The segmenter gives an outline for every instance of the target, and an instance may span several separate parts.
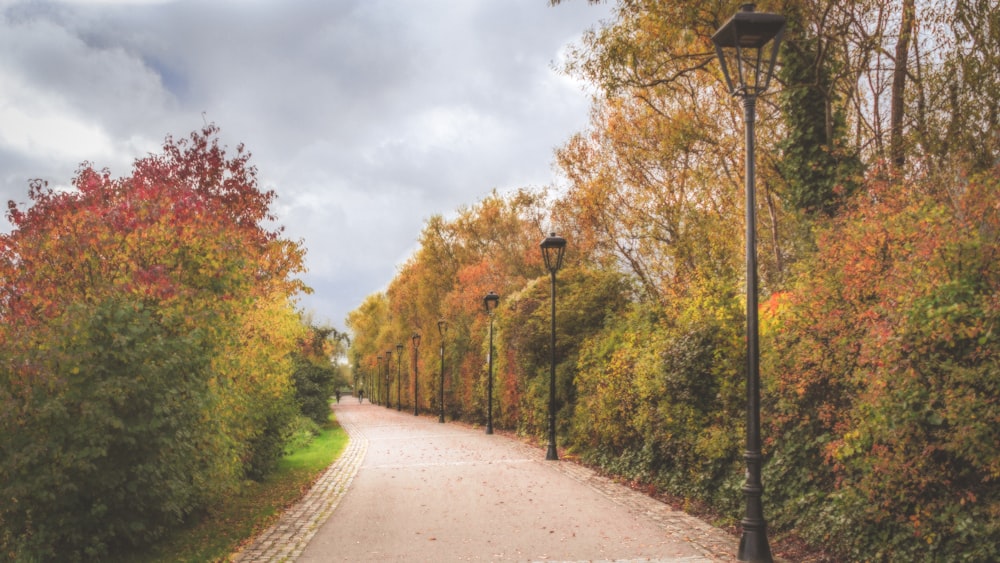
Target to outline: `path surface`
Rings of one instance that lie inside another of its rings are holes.
[[[436,417],[418,416],[348,399],[334,407],[337,419],[352,438],[344,454],[329,468],[302,502],[287,512],[279,522],[238,555],[236,561],[629,561],[702,562],[734,560],[737,538],[655,500],[599,476],[592,471],[569,461],[545,461],[544,451],[500,435],[486,436],[482,430],[438,423]]]

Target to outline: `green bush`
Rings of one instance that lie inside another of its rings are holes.
[[[627,278],[617,272],[576,268],[563,270],[557,279],[556,314],[556,390],[557,434],[568,437],[577,401],[576,366],[581,343],[603,330],[605,323],[625,307],[630,294]],[[517,414],[515,422],[520,433],[541,437],[546,435],[548,426],[549,383],[551,370],[551,286],[548,279],[540,278],[509,299],[514,304],[502,319],[506,325],[518,327],[516,331],[504,331],[496,345],[498,350],[516,351],[513,367],[500,362],[499,370],[510,370],[516,372],[519,404],[506,415]],[[574,446],[559,439],[560,446]]]
[[[581,355],[577,377],[579,398],[573,429],[574,440],[584,458],[614,473],[654,485],[682,498],[732,505],[739,499],[739,489],[730,485],[738,459],[741,430],[740,385],[734,383],[743,353],[735,345],[733,329],[713,316],[716,310],[698,301],[691,301],[692,310],[680,308],[668,312],[646,304],[633,307],[627,314],[619,316],[602,334],[590,340]]]
[[[138,302],[110,300],[94,307],[74,306],[49,325],[21,335],[33,344],[25,355],[5,357],[0,388],[0,545],[4,554],[18,560],[98,560],[117,545],[134,546],[151,542],[210,498],[218,474],[227,474],[228,446],[216,435],[212,417],[214,398],[205,375],[209,360],[198,332],[177,332]]]
[[[289,429],[295,419],[297,412],[290,393],[284,397],[279,397],[270,404],[265,412],[255,420],[257,431],[249,440],[244,467],[246,476],[257,481],[264,479],[268,474],[275,470],[281,457],[284,452],[286,443],[289,438]]]
[[[322,429],[317,423],[310,418],[301,415],[295,417],[286,428],[286,437],[284,448],[284,456],[299,450],[303,449],[311,443],[320,433]],[[328,414],[328,419],[332,415]]]
[[[313,420],[316,424],[321,425],[327,421],[330,413],[330,397],[334,395],[337,375],[335,368],[331,365],[318,365],[305,359],[301,359],[296,362],[296,366],[293,376],[295,388],[295,396],[301,413]]]

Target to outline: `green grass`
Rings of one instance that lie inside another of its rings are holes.
[[[330,465],[339,455],[347,443],[347,434],[339,427],[333,423],[325,429],[305,447],[285,456],[279,461],[278,470],[279,474],[286,471],[320,471]]]
[[[263,482],[248,481],[235,493],[224,498],[201,519],[189,527],[180,530],[153,547],[149,552],[125,559],[129,562],[190,562],[223,561],[242,544],[277,520],[283,510],[302,497],[322,471],[340,455],[348,441],[347,435],[334,420],[331,413],[330,421],[311,442],[281,459],[277,470]]]

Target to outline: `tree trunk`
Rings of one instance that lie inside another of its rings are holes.
[[[903,146],[904,97],[907,75],[909,45],[915,23],[915,9],[914,0],[903,0],[903,8],[899,35],[895,49],[895,67],[893,73],[891,96],[890,139],[890,155],[893,165],[897,168],[901,168],[905,162],[905,152]]]

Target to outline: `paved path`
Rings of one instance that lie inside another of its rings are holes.
[[[237,556],[236,561],[621,561],[702,562],[733,561],[738,539],[724,532],[569,461],[544,461],[544,451],[500,435],[486,436],[483,431],[456,424],[440,424],[435,417],[419,417],[348,399],[334,407],[338,420],[352,438],[343,455],[323,475],[312,490],[275,525]]]

